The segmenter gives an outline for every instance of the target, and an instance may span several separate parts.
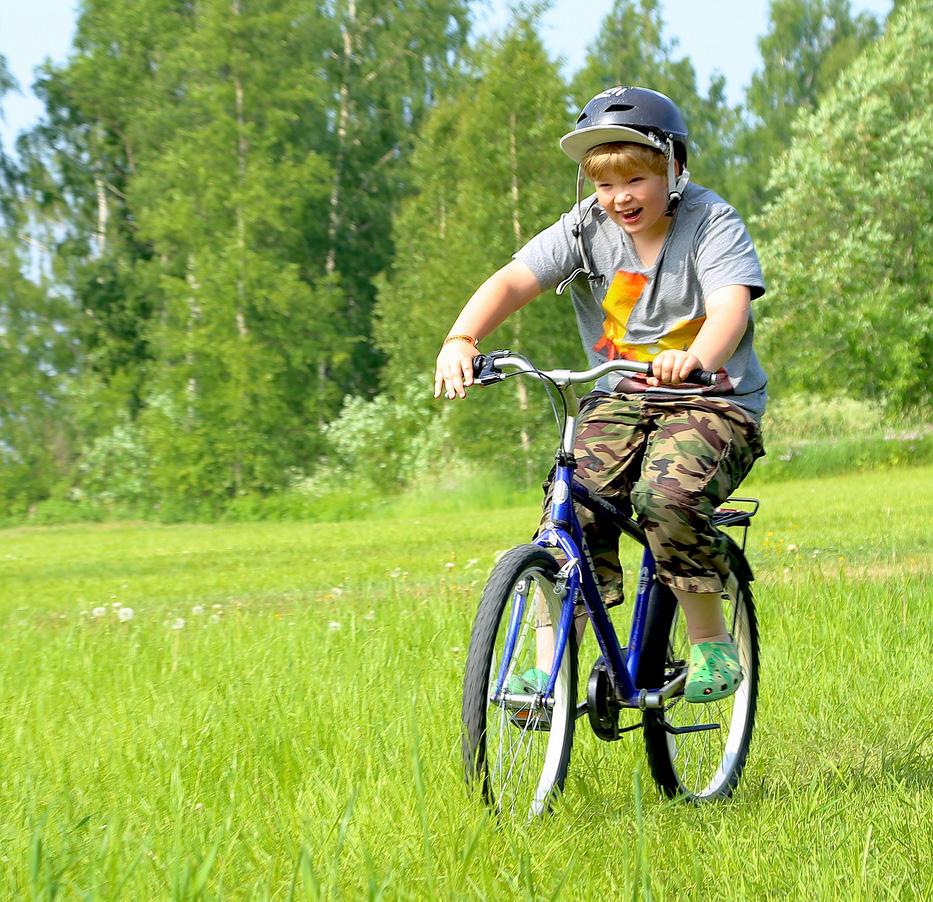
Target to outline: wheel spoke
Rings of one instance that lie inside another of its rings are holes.
[[[730,794],[737,781],[745,760],[754,716],[757,654],[757,641],[751,597],[747,587],[731,579],[722,614],[735,639],[745,678],[735,693],[723,699],[707,703],[688,703],[682,697],[676,698],[665,707],[664,718],[674,728],[694,727],[715,724],[715,728],[683,733],[661,735],[659,726],[646,723],[646,745],[656,780],[669,794],[679,793],[694,798],[717,797]],[[676,662],[689,659],[690,645],[685,624],[677,607],[668,616],[666,679],[671,679],[676,672]]]
[[[484,781],[487,801],[498,811],[519,816],[542,811],[547,806],[540,803],[562,788],[572,741],[575,711],[576,659],[574,640],[564,654],[551,706],[515,701],[514,681],[535,668],[544,669],[549,665],[538,660],[539,628],[550,629],[555,639],[562,605],[554,586],[558,567],[551,554],[532,545],[508,551],[497,563],[484,592],[468,656],[463,715],[469,739],[465,747],[474,748],[476,743],[484,744],[475,758],[484,771],[480,772],[467,760],[467,777]],[[484,667],[481,699],[470,675],[479,667]],[[500,671],[504,677],[498,701],[493,698]],[[505,661],[510,629],[514,631],[510,659]],[[539,627],[539,613],[546,613],[549,627]],[[516,604],[523,604],[522,616],[513,622]],[[520,690],[522,695],[537,695],[533,690]]]

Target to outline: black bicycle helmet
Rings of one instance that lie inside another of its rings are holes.
[[[638,143],[653,147],[668,156],[671,143],[675,159],[684,168],[687,162],[687,128],[677,107],[665,94],[645,88],[617,86],[597,94],[584,107],[573,130],[560,139],[560,148],[578,164],[589,149],[602,144],[616,142]]]

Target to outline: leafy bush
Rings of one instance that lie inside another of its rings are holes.
[[[146,510],[153,502],[149,455],[139,428],[124,416],[109,432],[97,438],[79,459],[77,485],[69,491],[69,499],[79,503],[86,502],[92,507],[107,507],[120,506]]]
[[[440,462],[450,458],[449,407],[435,408],[425,385],[408,384],[394,397],[384,393],[371,400],[348,396],[338,417],[324,428],[328,451],[324,463],[311,478],[295,485],[296,490],[320,498],[338,486],[358,489],[378,488],[382,492],[396,490],[438,471]]]
[[[785,396],[770,402],[763,423],[766,440],[776,439],[781,441],[872,435],[881,435],[884,410],[877,404],[844,396],[828,397],[800,393]]]

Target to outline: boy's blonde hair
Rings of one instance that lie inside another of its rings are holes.
[[[611,172],[627,178],[636,168],[645,168],[657,175],[667,175],[667,161],[662,153],[645,145],[627,142],[616,142],[598,145],[588,150],[582,159],[581,164],[584,174],[593,182],[597,182]]]

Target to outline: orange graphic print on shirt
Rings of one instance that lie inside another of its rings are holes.
[[[676,324],[673,329],[652,343],[635,343],[626,341],[628,321],[648,281],[644,275],[619,270],[615,276],[602,303],[606,318],[603,325],[603,336],[594,346],[594,350],[605,354],[609,360],[624,359],[642,362],[649,362],[662,351],[668,349],[687,350],[693,342],[705,320],[705,316],[684,320]]]

